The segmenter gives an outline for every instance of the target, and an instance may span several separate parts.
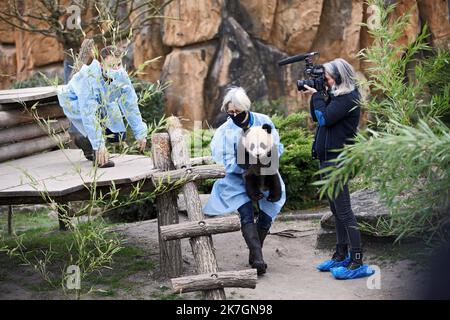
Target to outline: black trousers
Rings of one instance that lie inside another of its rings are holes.
[[[347,183],[341,192],[333,199],[328,198],[330,208],[335,218],[335,226],[336,230],[337,244],[350,244],[351,250],[356,251],[361,250],[361,236],[357,226],[357,222],[351,207],[350,195]],[[336,165],[336,164],[324,161],[320,161],[320,168],[323,169],[323,168]],[[322,175],[321,179],[325,179],[327,177]]]

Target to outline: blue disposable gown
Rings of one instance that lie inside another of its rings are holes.
[[[234,124],[230,117],[229,119],[217,129],[210,144],[213,159],[216,163],[223,164],[225,168],[225,177],[216,181],[213,186],[211,194],[203,209],[204,213],[210,215],[218,215],[230,213],[235,211],[244,204],[251,201],[246,192],[244,180],[242,176],[244,170],[237,165],[237,146],[238,140],[242,133],[242,129]],[[264,192],[264,197],[258,201],[259,207],[262,210],[274,219],[280,211],[286,200],[285,186],[281,176],[279,176],[282,187],[282,196],[280,200],[276,202],[270,202],[266,200],[269,191]],[[278,146],[278,156],[281,156],[284,147],[280,142],[279,134],[269,117],[263,114],[251,112],[251,126],[261,126],[266,123],[271,125],[274,129],[272,132],[274,141]]]
[[[95,58],[90,65],[84,65],[79,72],[76,73],[67,85],[58,90],[58,98],[60,105],[63,109],[65,114],[81,134],[88,137],[94,150],[97,150],[104,145],[104,138],[102,134],[102,127],[109,128],[113,133],[125,132],[126,130],[122,117],[125,117],[133,132],[133,134],[137,140],[141,140],[147,136],[147,126],[143,121],[138,106],[138,99],[127,72],[122,68],[114,72],[113,80],[109,85],[103,78],[100,64]],[[100,120],[99,112],[103,114],[102,120]]]

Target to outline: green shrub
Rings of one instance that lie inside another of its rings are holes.
[[[200,130],[196,130],[192,131],[188,137],[188,145],[190,149],[190,157],[192,158],[206,156],[210,156],[211,154],[210,144],[215,131],[214,129],[204,129]],[[211,193],[212,187],[216,179],[204,179],[197,182],[197,187],[200,193],[208,194]]]
[[[431,109],[433,112],[433,116],[439,118],[448,125],[450,125],[450,110],[449,106],[450,96],[450,49],[438,48],[432,51],[430,56],[420,62],[417,66],[415,71],[420,82],[425,84],[425,87],[422,93],[423,95],[422,99],[430,103]]]
[[[299,209],[307,207],[317,203],[318,198],[317,193],[317,188],[311,184],[318,178],[313,175],[318,169],[319,165],[317,161],[312,160],[311,151],[313,141],[313,137],[310,132],[306,129],[306,120],[309,115],[306,113],[293,113],[286,117],[277,116],[271,117],[275,125],[279,129],[280,139],[284,146],[284,152],[280,159],[280,174],[285,182],[287,200],[285,206],[286,209]]]
[[[132,78],[132,82],[139,100],[139,106],[143,120],[148,124],[158,123],[164,115],[165,111],[164,92],[162,91],[166,88],[159,83],[150,83],[144,80],[136,78]]]
[[[305,129],[307,113],[294,113],[286,117],[282,116],[273,116],[272,119],[279,132],[281,142],[284,146],[284,152],[280,160],[280,173],[286,185],[286,194],[287,200],[284,209],[300,209],[315,204],[318,198],[317,193],[317,188],[311,184],[317,180],[314,174],[318,169],[318,162],[311,160],[311,149],[313,138],[311,134]],[[210,142],[213,135],[213,130],[202,130],[202,133],[197,133],[197,138],[203,136],[202,145],[205,154],[201,154],[193,149],[192,145],[194,133],[191,134],[191,156],[193,157],[210,154]],[[198,185],[199,191],[203,193],[210,193],[216,179],[208,179],[201,181]]]
[[[277,115],[286,116],[287,114],[287,106],[283,104],[283,99],[279,98],[280,99],[265,101],[256,101],[252,103],[252,111],[259,113],[265,114],[269,116]]]
[[[18,89],[27,88],[38,87],[55,85],[59,85],[63,84],[63,79],[57,76],[56,76],[52,78],[47,77],[45,74],[39,72],[34,74],[29,78],[25,80],[16,82],[12,85],[12,89]]]

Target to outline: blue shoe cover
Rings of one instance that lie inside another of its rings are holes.
[[[339,267],[331,268],[330,270],[335,279],[341,280],[352,279],[360,278],[370,276],[374,274],[376,270],[374,270],[367,265],[365,264],[360,267],[356,269],[352,270],[350,270],[345,267]]]
[[[316,267],[319,271],[330,271],[331,268],[344,267],[346,267],[350,262],[350,257],[348,254],[344,261],[336,261],[331,259],[323,262]]]

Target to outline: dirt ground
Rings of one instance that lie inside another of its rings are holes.
[[[374,244],[367,248],[366,260],[369,264],[378,266],[380,271],[380,289],[369,289],[367,284],[368,278],[343,281],[335,280],[330,273],[320,273],[314,267],[325,259],[329,258],[333,248],[329,250],[316,250],[316,236],[318,229],[318,221],[282,221],[274,223],[271,233],[286,230],[296,230],[297,238],[289,238],[276,235],[268,235],[263,251],[268,270],[266,274],[258,279],[256,289],[234,288],[226,289],[227,299],[268,299],[272,300],[287,299],[413,299],[417,297],[417,289],[425,280],[425,273],[421,265],[415,260],[400,258],[395,261],[384,261],[391,252],[385,250],[388,245],[384,244]],[[248,250],[240,232],[214,235],[213,240],[220,271],[248,269]],[[120,227],[121,233],[127,236],[130,242],[135,244],[155,246],[157,240],[156,235],[156,223],[152,221]],[[188,240],[184,239],[182,243],[183,260],[185,260],[185,274],[194,274],[192,253]],[[183,298],[189,299],[196,298],[185,294]],[[403,248],[408,252],[413,249]]]
[[[268,235],[263,250],[268,272],[258,279],[256,289],[231,288],[226,289],[227,299],[386,299],[413,299],[417,297],[417,289],[425,280],[425,272],[422,266],[411,254],[417,250],[413,247],[403,246],[401,250],[391,250],[391,245],[383,244],[366,244],[366,262],[379,267],[381,289],[368,289],[367,278],[354,280],[340,281],[333,279],[330,273],[320,273],[314,268],[320,262],[330,257],[333,248],[316,250],[316,236],[319,229],[318,220],[299,220],[295,221],[276,221],[271,229],[272,234],[284,230],[295,230],[296,238],[289,238],[276,235]],[[142,222],[122,224],[113,227],[125,240],[125,246],[141,247],[147,251],[148,255],[134,259],[152,260],[156,265],[153,271],[140,271],[127,276],[127,283],[133,284],[126,288],[119,287],[113,296],[84,295],[82,299],[200,299],[200,293],[177,295],[170,294],[170,282],[166,279],[161,279],[158,270],[158,255],[157,222],[152,220]],[[72,299],[58,290],[48,291],[35,290],[34,283],[39,283],[39,276],[32,270],[23,267],[9,268],[0,272],[0,299]],[[220,271],[248,269],[248,251],[240,231],[212,236]],[[184,275],[195,274],[193,257],[188,239],[182,239],[182,247],[184,266]],[[0,266],[6,266],[1,260]],[[182,220],[187,219],[181,215]]]

